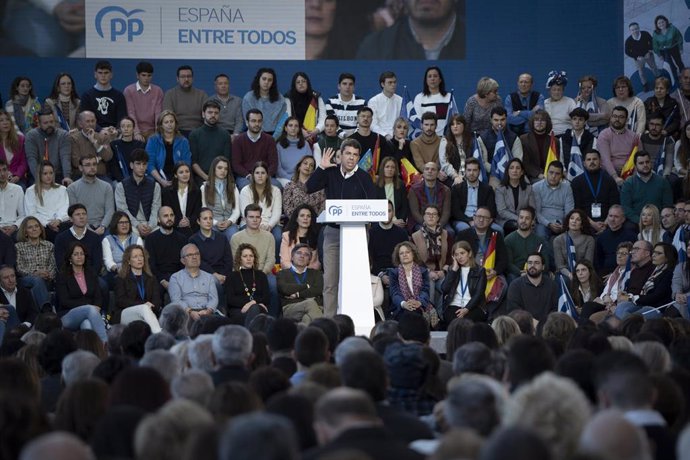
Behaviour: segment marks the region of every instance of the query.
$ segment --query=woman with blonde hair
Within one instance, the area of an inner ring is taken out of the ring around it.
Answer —
[[[231,171],[231,165],[229,159],[218,155],[212,162],[208,174],[208,179],[201,187],[202,207],[207,207],[211,209],[213,213],[213,219],[214,229],[224,234],[229,243],[231,238],[238,230],[237,221],[240,216],[240,196],[235,183],[234,176]]]
[[[498,341],[499,346],[505,345],[511,337],[521,334],[521,332],[518,323],[513,318],[503,315],[496,318],[492,321],[491,326],[495,333]]]
[[[662,228],[659,210],[654,204],[647,204],[642,209],[640,214],[639,225],[640,230],[637,239],[648,241],[653,245],[668,239],[665,229]]]
[[[192,167],[190,145],[187,139],[181,134],[176,114],[170,110],[164,110],[160,114],[156,124],[156,133],[149,138],[146,145],[146,150],[149,156],[147,172],[163,187],[172,185],[173,172],[175,164],[181,161]]]
[[[126,247],[122,259],[122,265],[115,282],[115,304],[113,322],[125,324],[139,320],[146,322],[151,328],[152,333],[159,333],[161,328],[156,315],[160,312],[160,305],[159,284],[149,268],[148,252],[139,243]]]
[[[468,98],[465,105],[464,112],[464,117],[466,121],[466,127],[468,132],[480,132],[485,130],[491,128],[490,115],[492,109],[496,107],[503,107],[503,104],[498,94],[499,85],[493,78],[487,77],[481,77],[477,84],[476,93]]]
[[[27,189],[24,202],[25,214],[36,217],[46,229],[46,233],[48,241],[54,241],[56,235],[61,231],[69,227],[70,219],[67,212],[69,205],[69,199],[66,187],[55,182],[54,167],[50,162],[45,161],[40,163],[36,183]]]
[[[442,315],[446,325],[456,318],[465,318],[475,321],[486,321],[487,313],[485,309],[485,293],[487,281],[485,269],[477,265],[471,245],[466,241],[461,240],[455,243],[452,248],[452,265],[449,269],[441,287],[444,297]]]

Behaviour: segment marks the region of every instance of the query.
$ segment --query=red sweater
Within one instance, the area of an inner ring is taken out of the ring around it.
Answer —
[[[275,177],[277,171],[278,161],[278,157],[275,140],[271,136],[262,132],[258,141],[254,142],[244,133],[234,139],[232,143],[232,167],[234,174],[245,177],[250,173],[256,162],[262,161],[268,164],[268,173],[270,177]]]

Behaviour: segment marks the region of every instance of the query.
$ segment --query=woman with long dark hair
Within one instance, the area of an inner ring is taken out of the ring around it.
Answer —
[[[400,173],[398,163],[394,157],[389,156],[384,158],[380,162],[377,178],[375,186],[377,195],[376,198],[389,200],[393,203],[395,212],[393,223],[401,228],[405,228],[407,219],[409,212],[409,206],[407,198],[407,191],[400,177]]]
[[[495,193],[497,210],[497,214],[496,223],[502,226],[506,235],[516,230],[519,210],[527,206],[535,207],[535,200],[532,191],[532,187],[526,177],[523,163],[519,158],[514,158],[509,161],[503,178],[500,185],[496,189]]]
[[[58,304],[58,314],[61,318],[63,326],[68,329],[93,329],[104,343],[108,341],[104,322],[101,316],[102,297],[97,274],[86,262],[87,250],[86,246],[80,242],[76,241],[71,243],[65,254],[64,260],[56,281]]]
[[[73,77],[69,73],[61,72],[55,78],[50,94],[45,100],[45,105],[51,108],[60,127],[67,131],[77,128],[77,117],[80,100]]]
[[[439,178],[450,186],[461,183],[464,179],[465,161],[468,156],[472,154],[472,134],[467,128],[465,119],[463,115],[457,114],[451,117],[449,131],[441,140],[439,147],[439,155],[440,165]]]
[[[306,141],[296,117],[289,117],[286,121],[281,134],[276,143],[276,147],[278,155],[278,166],[276,176],[282,187],[289,183],[296,170],[297,165],[304,156],[313,154],[310,145]]]
[[[18,76],[11,83],[8,100],[5,105],[5,110],[9,114],[15,130],[18,134],[27,132],[38,125],[38,113],[41,109],[41,103],[35,95],[32,82],[30,78],[25,76]]]
[[[14,129],[11,117],[7,111],[0,109],[0,158],[6,161],[10,175],[8,180],[12,183],[17,184],[25,188],[26,175],[29,169],[25,151],[25,138],[23,134],[18,132]]]
[[[268,313],[268,307],[270,303],[270,296],[268,279],[265,273],[258,268],[258,257],[256,249],[250,244],[243,243],[239,245],[234,258],[234,271],[226,278],[225,289],[227,298],[228,316],[233,323],[244,325],[248,325],[255,316],[264,313]]]
[[[243,118],[246,119],[247,113],[250,109],[259,109],[263,115],[263,131],[272,136],[276,129],[282,129],[282,126],[277,125],[284,113],[291,114],[291,106],[289,100],[285,99],[279,92],[277,78],[274,68],[259,68],[256,73],[251,85],[251,90],[244,95],[242,103]]]
[[[318,242],[318,226],[316,223],[316,214],[312,207],[305,203],[301,205],[293,211],[286,227],[286,231],[283,232],[280,247],[280,260],[281,268],[286,269],[291,267],[291,259],[292,249],[298,244],[306,244],[312,249],[312,257],[308,266],[310,268],[318,270],[321,266],[318,256],[317,246]]]
[[[140,245],[136,244],[127,247],[122,258],[122,265],[115,282],[115,306],[113,318],[113,322],[125,324],[139,320],[146,322],[151,328],[152,333],[160,332],[161,328],[157,316],[160,312],[160,305],[159,284],[150,270],[147,251]]]
[[[595,243],[594,239],[591,235],[591,228],[586,214],[582,210],[576,209],[572,209],[566,216],[564,220],[565,232],[557,236],[553,241],[554,256],[556,268],[556,272],[561,274],[572,280],[573,274],[570,272],[568,260],[568,252],[569,240],[572,240],[575,248],[575,260],[593,260],[594,254]]]
[[[591,302],[595,301],[602,289],[602,281],[598,275],[591,261],[582,259],[575,264],[575,272],[570,284],[570,293],[578,313],[582,314],[586,305]]]
[[[443,136],[445,129],[447,116],[451,103],[451,94],[446,89],[445,81],[441,69],[437,66],[431,66],[426,69],[423,82],[423,91],[415,96],[413,104],[417,115],[421,121],[422,113],[430,111],[434,112],[438,118],[436,132],[439,136]]]
[[[272,232],[278,246],[282,237],[282,229],[280,225],[280,218],[282,211],[282,195],[279,188],[271,184],[268,174],[268,165],[260,160],[254,166],[252,170],[250,183],[241,190],[239,199],[241,209],[245,209],[247,205],[252,203],[259,205],[262,209],[262,217],[261,229]]]
[[[444,297],[441,315],[446,325],[450,324],[455,318],[464,318],[476,321],[486,321],[487,313],[485,309],[486,272],[483,267],[477,266],[471,245],[465,241],[457,241],[452,248],[452,265],[449,269],[441,287]]]
[[[315,91],[312,87],[310,79],[308,75],[301,71],[297,71],[293,76],[290,89],[284,96],[290,101],[293,116],[299,121],[302,133],[305,138],[310,138],[314,139],[324,130],[324,124],[327,113],[325,104],[319,92]]]
[[[313,156],[309,155],[305,155],[300,159],[295,168],[291,181],[284,186],[282,194],[282,207],[284,214],[290,216],[295,209],[304,203],[308,204],[315,210],[317,214],[324,210],[325,196],[324,189],[310,194],[307,193],[305,184],[314,172],[316,167],[316,162]]]
[[[240,216],[241,203],[240,196],[235,183],[234,176],[231,171],[231,167],[230,162],[227,158],[219,156],[212,161],[208,174],[208,180],[201,186],[202,206],[210,208],[213,213],[214,228],[225,235],[229,242],[231,238],[239,229],[237,225],[237,221]]]
[[[202,206],[202,195],[194,180],[190,166],[183,162],[178,162],[173,169],[173,177],[171,187],[164,188],[161,192],[161,198],[162,206],[168,206],[172,208],[175,215],[175,228],[184,234],[189,237],[198,231],[199,227],[198,222],[199,213]]]

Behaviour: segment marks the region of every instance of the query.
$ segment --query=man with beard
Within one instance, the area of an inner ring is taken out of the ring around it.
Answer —
[[[672,96],[678,103],[680,107],[680,126],[684,126],[690,119],[690,68],[684,68],[680,75],[680,87],[674,92]]]
[[[98,158],[93,154],[79,158],[79,169],[82,175],[80,179],[70,185],[67,189],[70,205],[78,204],[83,204],[86,208],[88,212],[89,218],[88,222],[92,229],[99,235],[104,235],[105,229],[109,226],[114,210],[114,200],[113,189],[111,185],[97,177],[97,170]]]
[[[556,282],[549,277],[543,275],[545,263],[544,257],[539,253],[532,253],[527,259],[527,272],[526,276],[519,277],[510,284],[507,296],[507,308],[508,312],[516,310],[527,310],[539,322],[544,321],[550,313],[556,311],[558,300],[558,288]]]
[[[505,245],[508,251],[508,281],[510,282],[522,275],[526,275],[525,264],[529,255],[536,252],[544,254],[549,250],[549,245],[546,244],[546,240],[538,235],[533,231],[533,227],[536,212],[530,205],[519,210],[518,217],[518,229],[505,237]],[[544,268],[548,271],[548,264]],[[544,258],[548,260],[549,256]]]
[[[663,135],[664,123],[664,116],[659,112],[655,112],[647,115],[647,125],[648,131],[640,136],[640,149],[649,152],[652,165],[656,166],[658,157],[664,152],[665,156],[664,160],[662,175],[669,180],[671,180],[670,176],[674,161],[674,154],[675,140],[670,136]]]
[[[422,130],[422,134],[411,142],[410,147],[412,154],[415,168],[419,171],[424,170],[426,164],[432,162],[439,165],[439,149],[441,138],[436,131],[438,122],[436,114],[432,112],[424,112],[421,117]]]
[[[246,114],[247,131],[236,137],[232,142],[232,171],[235,175],[236,184],[239,190],[250,183],[251,173],[255,164],[260,161],[265,162],[268,166],[268,173],[274,186],[280,186],[275,177],[278,165],[278,157],[275,140],[269,135],[263,132],[263,115],[261,111],[257,109],[250,109]]]
[[[612,205],[620,203],[620,197],[617,185],[608,173],[601,169],[601,156],[597,150],[591,149],[584,154],[584,172],[573,179],[571,183],[575,208],[584,210],[588,217],[590,225],[597,234],[605,230],[608,211]]]
[[[382,159],[393,154],[392,148],[385,136],[372,131],[371,127],[373,118],[373,110],[368,107],[363,107],[357,111],[357,130],[349,137],[357,140],[360,144],[362,148],[362,155],[367,154],[365,153],[370,150],[373,157],[379,148],[379,154],[378,158]]]
[[[191,131],[202,125],[202,120],[201,116],[203,104],[208,98],[206,92],[200,89],[193,87],[193,68],[187,65],[183,65],[177,68],[177,81],[178,85],[165,92],[163,103],[163,110],[171,110],[177,115],[178,121],[178,127],[183,135],[188,136]]]
[[[202,112],[204,123],[201,127],[197,128],[190,133],[189,138],[190,147],[192,155],[192,167],[195,174],[204,181],[208,180],[208,174],[209,168],[214,158],[220,156],[230,159],[231,151],[231,138],[228,132],[218,126],[219,119],[221,108],[220,104],[214,100],[209,100],[204,103]]]
[[[619,175],[623,166],[627,160],[634,146],[639,143],[639,136],[633,131],[627,129],[628,110],[622,106],[617,106],[613,108],[610,120],[610,126],[602,131],[597,140],[597,147],[601,154],[601,158],[603,167],[616,182],[618,186],[622,186],[624,179]]]
[[[180,259],[180,252],[187,243],[187,238],[181,233],[174,229],[175,217],[173,209],[167,206],[162,206],[158,212],[158,229],[150,234],[145,241],[145,247],[149,254],[149,265],[154,275],[163,288],[160,291],[162,295],[168,287],[170,276],[183,268]]]
[[[409,59],[427,60],[446,59],[465,59],[464,0],[440,0],[436,2],[429,2],[421,0],[404,0],[406,15],[401,15],[393,25],[383,30],[371,33],[361,42],[357,55],[357,59]]]
[[[41,161],[48,160],[54,165],[55,181],[67,186],[72,183],[71,174],[71,145],[68,132],[58,127],[52,110],[48,106],[39,112],[37,127],[27,132],[25,138],[25,151],[30,171],[34,178],[38,177],[38,167]]]
[[[649,153],[641,150],[635,154],[635,174],[626,180],[621,189],[621,204],[624,209],[626,218],[635,224],[639,224],[640,214],[643,207],[648,204],[654,204],[659,210],[664,207],[673,205],[673,198],[671,188],[669,182],[662,176],[654,173]]]

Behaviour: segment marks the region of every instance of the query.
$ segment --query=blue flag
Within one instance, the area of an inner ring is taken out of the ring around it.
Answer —
[[[358,167],[363,170],[369,173],[373,165],[373,158],[371,149],[368,149],[365,153],[360,159],[358,163]]]
[[[659,175],[663,175],[666,159],[666,137],[664,137],[657,156],[654,166],[654,172]]]
[[[491,167],[491,175],[497,178],[499,181],[503,179],[508,163],[512,157],[511,153],[506,144],[502,131],[498,132],[498,139],[495,146]]]
[[[566,278],[563,276],[559,276],[560,282],[560,294],[558,300],[558,311],[561,312],[566,313],[572,317],[576,322],[579,318],[579,315],[577,311],[573,300],[566,283]]]
[[[574,273],[576,265],[576,254],[575,245],[573,240],[568,232],[566,232],[567,256],[568,267],[570,272],[574,277]]]
[[[581,150],[575,136],[573,136],[571,148],[570,153],[570,161],[568,166],[567,179],[570,181],[576,177],[584,172],[583,160]]]
[[[400,113],[400,117],[406,119],[409,124],[408,138],[412,140],[422,134],[421,124],[421,120],[414,107],[414,102],[410,97],[409,92],[406,86],[403,87],[403,98]]]
[[[476,132],[474,132],[473,144],[472,149],[472,157],[478,159],[480,166],[480,175],[479,180],[482,182],[488,183],[488,178],[485,167],[483,158],[480,147],[479,148],[478,136]]]
[[[454,90],[451,90],[450,105],[447,113],[446,120],[445,135],[450,131],[451,120],[454,116],[459,114],[458,109],[457,111],[457,106],[454,95]]]

